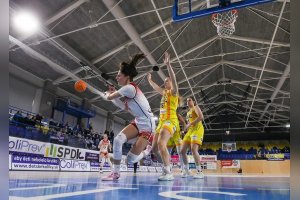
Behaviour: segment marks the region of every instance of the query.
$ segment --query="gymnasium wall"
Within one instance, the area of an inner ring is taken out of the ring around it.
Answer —
[[[97,113],[97,114],[94,118],[90,119],[91,124],[92,122],[93,129],[97,132],[104,133],[104,132],[106,128],[106,117],[103,116]]]
[[[32,106],[34,98],[36,91],[36,87],[33,85],[29,83],[23,82],[25,81],[20,80],[13,76],[10,76],[9,79],[9,105],[23,109],[31,112],[32,110]]]

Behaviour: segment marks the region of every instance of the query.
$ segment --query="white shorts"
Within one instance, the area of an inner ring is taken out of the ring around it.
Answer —
[[[154,134],[155,132],[156,127],[154,118],[152,117],[150,118],[136,119],[130,123],[133,125],[137,128],[139,132],[139,136],[143,136],[143,137],[151,139],[150,138],[150,136]]]

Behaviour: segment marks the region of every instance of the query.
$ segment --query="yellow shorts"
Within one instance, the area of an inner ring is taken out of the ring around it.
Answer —
[[[162,120],[160,120],[156,130],[156,134],[159,134],[161,129],[164,128],[168,130],[171,134],[172,136],[175,132],[176,134],[176,131],[180,129],[179,123],[178,119],[170,119],[166,120],[160,121]]]
[[[159,134],[161,129],[164,128],[168,130],[171,134],[171,136],[169,140],[168,139],[167,147],[170,148],[176,146],[178,146],[182,144],[182,140],[180,136],[180,128],[178,119],[167,119],[169,120],[160,121],[158,125],[156,130],[156,134]]]
[[[204,135],[204,128],[201,124],[201,126],[191,127],[189,129],[185,136],[184,135],[183,142],[186,143],[193,144],[197,144],[202,145],[202,143]]]

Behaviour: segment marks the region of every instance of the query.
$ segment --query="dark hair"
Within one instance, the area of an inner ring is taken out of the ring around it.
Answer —
[[[138,61],[139,60],[145,57],[145,55],[143,54],[136,54],[136,56],[135,54],[129,63],[125,62],[122,62],[120,68],[121,73],[125,75],[130,77],[130,81],[132,81],[134,77],[138,75],[138,73],[135,66],[136,66],[136,65]]]
[[[187,97],[190,99],[195,103],[196,103],[194,98],[192,97]]]

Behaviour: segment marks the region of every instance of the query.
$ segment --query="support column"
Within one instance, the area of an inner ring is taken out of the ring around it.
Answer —
[[[36,89],[35,95],[34,99],[32,103],[32,108],[31,112],[34,113],[39,113],[40,109],[41,102],[42,98],[43,92],[42,88],[38,88],[40,89]]]
[[[51,118],[53,110],[53,106],[55,105],[56,96],[57,86],[54,86],[50,80],[46,80],[44,84],[43,91],[41,97],[41,99],[39,109],[39,113],[43,116],[47,118]]]

